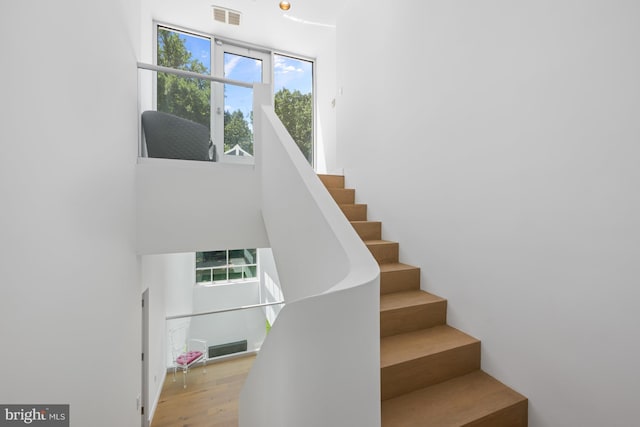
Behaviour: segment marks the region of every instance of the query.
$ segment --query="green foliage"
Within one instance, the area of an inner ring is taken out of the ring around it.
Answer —
[[[253,136],[251,131],[242,111],[240,109],[233,112],[224,111],[224,127],[225,139],[224,143],[226,151],[232,148],[237,144],[244,150],[253,155]]]
[[[308,161],[312,164],[313,158],[312,135],[313,131],[312,108],[312,93],[304,94],[297,90],[293,91],[283,88],[275,94],[274,103],[275,111],[278,116]]]
[[[158,111],[164,111],[202,124],[208,127],[210,126],[210,110],[211,84],[206,80],[191,78],[186,78],[164,73],[158,73],[157,82]],[[207,68],[199,61],[193,58],[186,48],[185,43],[180,37],[178,33],[164,29],[158,27],[158,65],[199,73],[207,75]]]

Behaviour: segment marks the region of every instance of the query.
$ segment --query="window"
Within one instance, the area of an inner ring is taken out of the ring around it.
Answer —
[[[181,77],[172,74],[158,73],[157,80],[157,109],[201,124],[210,128],[211,112],[211,86],[208,80]],[[211,42],[209,38],[158,26],[157,31],[157,65],[208,75],[211,71],[211,61],[210,56]]]
[[[203,33],[175,29],[162,25],[157,25],[157,65],[249,83],[258,82],[272,85],[274,94],[274,110],[310,164],[314,164],[314,64],[312,60],[276,53],[266,48],[246,46],[238,42],[228,42]],[[222,161],[241,163],[252,162],[253,150],[253,134],[252,89],[230,84],[211,83],[207,80],[181,77],[159,72],[157,76],[157,109],[201,124],[210,128],[212,141]]]
[[[313,125],[313,63],[310,61],[278,54],[274,54],[274,107],[276,113],[310,164],[313,165],[313,156],[314,152],[313,141],[314,130]]]
[[[235,249],[233,250],[225,250],[201,252],[196,252],[196,284],[218,284],[240,282],[255,279],[257,276],[257,249]]]
[[[224,83],[222,90],[217,92],[216,106],[223,105],[224,117],[216,114],[218,131],[215,140],[223,141],[225,158],[230,161],[229,156],[235,156],[237,161],[238,156],[252,157],[254,153],[253,140],[253,89]],[[271,61],[271,56],[265,53],[218,41],[214,48],[216,63],[214,67],[215,74],[232,80],[248,83],[269,83],[267,76]],[[219,122],[222,118],[224,123]]]

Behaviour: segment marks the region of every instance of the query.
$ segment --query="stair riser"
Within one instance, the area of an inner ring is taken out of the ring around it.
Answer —
[[[381,399],[385,400],[454,378],[474,371],[480,368],[480,343],[476,342],[424,357],[381,369]]]
[[[349,221],[367,221],[367,205],[359,205],[340,205],[341,209]]]
[[[376,260],[379,264],[392,263],[397,263],[399,260],[399,243],[390,242],[385,244],[367,245],[370,251]]]
[[[344,188],[345,186],[344,176],[332,175],[318,175],[323,184],[328,188]]]
[[[394,310],[388,310],[380,313],[380,336],[384,337],[431,327],[446,324],[446,319],[447,301],[444,300],[422,305],[401,308]]]
[[[380,290],[381,294],[387,294],[389,293],[416,290],[420,288],[420,269],[416,268],[415,269],[407,270],[385,272],[381,272],[380,277]]]
[[[358,222],[352,223],[354,228],[362,240],[381,240],[381,222]]]
[[[331,195],[337,204],[355,204],[355,189],[329,188],[328,190]]]

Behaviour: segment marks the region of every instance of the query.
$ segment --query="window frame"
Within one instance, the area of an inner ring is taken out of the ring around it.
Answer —
[[[196,252],[195,267],[195,286],[211,287],[212,286],[221,286],[242,283],[254,282],[259,280],[258,265],[259,265],[258,252],[257,248],[243,248],[241,249],[227,249]],[[209,267],[197,267],[197,261],[198,253],[205,253],[208,252],[225,252],[225,265]],[[231,263],[230,252],[239,250],[247,250],[254,251],[255,255],[255,262],[253,263],[237,264]],[[198,271],[206,271],[210,271],[210,281],[198,281]],[[239,279],[235,278],[230,278],[230,270],[240,268],[241,268],[243,277]],[[214,280],[214,270],[225,270],[226,274],[226,279]],[[244,277],[244,269],[254,267],[255,271],[253,277]]]
[[[318,112],[317,71],[317,62],[315,58],[266,46],[259,45],[218,36],[212,33],[201,31],[159,20],[152,20],[153,30],[153,63],[157,65],[157,49],[158,27],[162,27],[174,31],[184,33],[198,37],[207,38],[211,41],[210,63],[210,72],[212,76],[216,75],[215,67],[220,58],[216,56],[222,44],[228,47],[233,46],[240,51],[245,50],[253,53],[260,52],[270,56],[270,69],[262,72],[268,74],[267,79],[271,88],[272,103],[275,94],[274,90],[275,70],[274,72],[275,60],[274,56],[278,55],[309,62],[311,63],[312,71],[312,157],[311,167],[315,169],[317,165],[318,139]],[[211,119],[210,129],[214,132],[219,124],[214,122],[217,111],[215,107],[215,93],[220,90],[216,85],[212,84]],[[157,81],[154,81],[152,89],[153,103],[153,108],[157,110]],[[222,154],[217,146],[217,153],[223,158],[224,146],[222,146]],[[245,163],[245,159],[236,159],[241,163]],[[234,159],[226,159],[232,162]]]

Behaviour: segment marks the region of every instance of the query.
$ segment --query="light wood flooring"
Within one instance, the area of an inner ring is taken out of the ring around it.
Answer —
[[[238,400],[242,386],[255,359],[255,355],[250,355],[207,365],[205,374],[202,367],[191,369],[187,376],[187,389],[183,388],[182,372],[178,372],[174,383],[172,372],[167,374],[158,405],[152,421],[151,427],[238,427]]]

